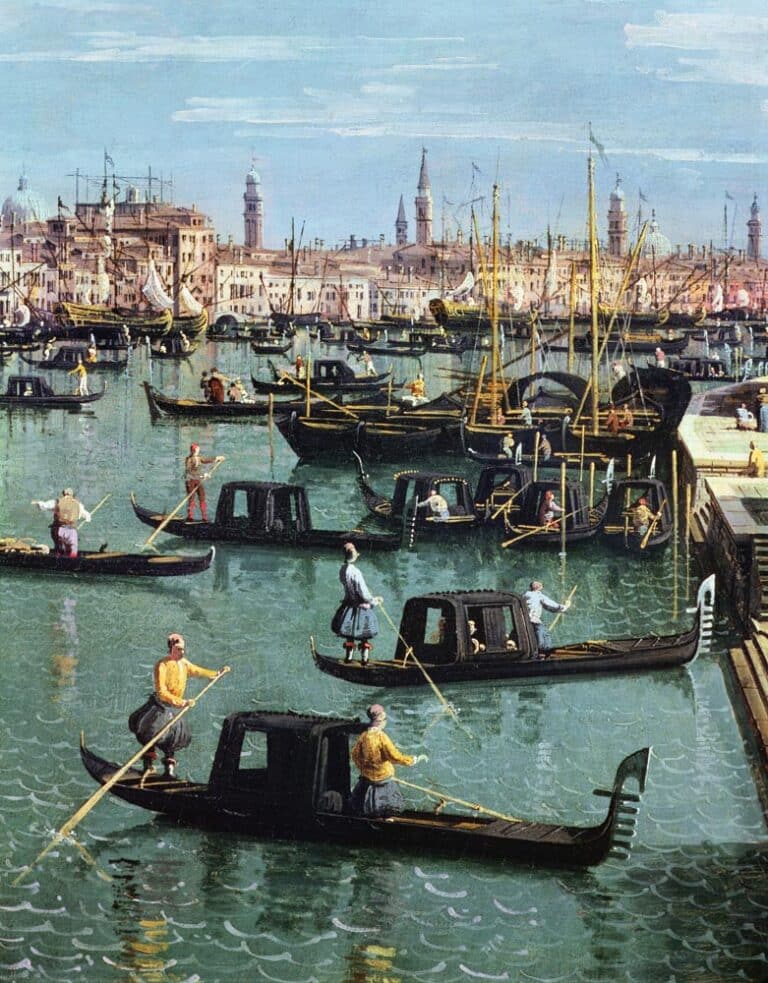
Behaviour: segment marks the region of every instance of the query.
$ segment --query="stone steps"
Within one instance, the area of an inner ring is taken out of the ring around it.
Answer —
[[[752,636],[744,640],[740,648],[734,648],[729,653],[743,699],[746,711],[754,731],[764,766],[768,765],[768,622],[753,620],[756,631]]]

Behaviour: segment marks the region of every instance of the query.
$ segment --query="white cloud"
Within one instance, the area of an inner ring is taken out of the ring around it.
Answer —
[[[656,14],[655,23],[647,25],[627,24],[624,29],[627,47],[631,49],[656,48],[702,53],[702,57],[680,56],[673,58],[673,67],[642,69],[646,73],[666,81],[688,83],[695,82],[757,86],[768,86],[768,17],[746,16],[721,13],[672,13],[661,11]]]

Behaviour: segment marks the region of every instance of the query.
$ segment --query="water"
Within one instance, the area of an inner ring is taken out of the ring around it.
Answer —
[[[0,606],[4,676],[2,708],[3,787],[0,796],[0,978],[18,980],[277,981],[666,980],[766,979],[767,836],[753,777],[753,758],[743,743],[728,696],[726,652],[735,637],[721,610],[714,649],[685,670],[565,682],[445,686],[466,730],[456,727],[427,688],[391,691],[349,686],[314,670],[308,638],[314,634],[322,651],[340,650],[327,625],[340,596],[336,555],[222,546],[211,571],[196,577],[146,583],[4,574]],[[404,777],[500,810],[547,821],[594,823],[606,806],[590,792],[611,782],[620,758],[641,746],[654,746],[631,858],[586,871],[551,871],[431,855],[256,840],[179,828],[107,796],[81,823],[72,842],[63,843],[16,889],[9,882],[96,787],[80,766],[76,743],[82,729],[90,746],[112,760],[126,760],[138,748],[125,723],[151,687],[151,669],[172,629],[184,632],[192,661],[233,669],[192,712],[193,745],[180,755],[180,773],[205,780],[225,713],[254,708],[356,716],[375,700],[389,709],[389,733],[403,750],[430,758]],[[89,506],[112,495],[82,534],[83,545],[132,550],[151,532],[134,519],[127,496],[154,507],[175,505],[183,494],[181,463],[192,439],[207,453],[227,455],[210,488],[214,500],[221,478],[290,479],[306,485],[317,527],[358,526],[365,512],[356,494],[353,465],[301,466],[275,433],[273,465],[265,426],[151,424],[140,384],[147,371],[142,355],[89,415],[15,415],[1,419],[0,529],[47,541],[46,517],[28,504],[71,483]],[[500,551],[496,535],[479,533],[444,544],[417,538],[415,551],[361,556],[360,567],[396,622],[406,597],[430,590],[488,587],[523,589],[534,576],[558,599],[578,585],[572,609],[555,628],[556,642],[669,630],[685,625],[699,575],[683,551],[637,564],[588,544],[560,561],[556,553]],[[199,352],[191,365],[154,365],[154,381],[164,390],[195,391],[200,370],[213,364],[248,378],[245,347]],[[391,654],[395,635],[383,620],[375,652]],[[395,465],[370,469],[376,487],[389,489]],[[457,362],[424,360],[434,390],[437,369]],[[451,461],[448,469],[477,474],[473,464]],[[162,536],[163,549],[196,548]],[[398,379],[415,370],[400,360]]]

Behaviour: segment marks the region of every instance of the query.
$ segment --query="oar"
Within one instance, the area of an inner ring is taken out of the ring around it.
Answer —
[[[96,513],[111,496],[111,493],[107,493],[97,505],[92,509],[90,513],[91,517]],[[77,526],[78,531],[85,521],[86,520],[82,520]]]
[[[494,513],[490,516],[491,520],[495,520],[503,511],[510,509],[512,502],[525,490],[530,486],[531,481],[528,481],[517,491],[508,498],[503,504],[498,507]]]
[[[549,524],[538,525],[534,528],[511,539],[502,542],[502,548],[506,548],[523,539],[535,534],[553,530],[549,529]],[[565,522],[569,518],[576,514],[578,510],[574,510],[574,511],[553,521]]]
[[[552,631],[557,624],[561,617],[564,612],[560,611],[556,616],[551,623],[548,630]],[[565,603],[566,607],[570,605],[572,599],[575,594],[578,585],[575,585],[569,595]]]
[[[444,697],[441,692],[416,655],[412,647],[403,637],[384,606],[380,602],[379,607],[383,615],[405,647],[405,658],[410,657],[414,661],[441,704],[444,711],[450,714],[458,726],[472,739],[472,735],[460,722],[454,707]]]
[[[640,544],[640,549],[645,549],[656,526],[662,514],[663,509],[666,503],[666,498],[662,502],[658,511],[654,517]]]
[[[456,797],[434,791],[434,790],[412,783],[400,778],[394,777],[392,780],[400,785],[417,790],[442,801],[455,803],[467,807],[476,812],[479,812],[509,822],[523,822],[519,818],[511,816],[489,809],[478,804],[469,802]]]
[[[360,416],[347,408],[342,404],[335,401],[312,389],[309,385],[302,381],[298,380],[287,374],[283,376],[285,381],[290,383],[305,390],[307,395],[329,404],[338,410],[354,419],[359,420]]]
[[[196,487],[184,497],[179,503],[164,519],[145,542],[141,548],[144,549],[151,545],[155,539],[166,526],[192,497],[196,492]],[[215,462],[208,473],[209,478],[216,469],[224,461],[220,460]],[[205,477],[200,480],[207,480]]]
[[[227,666],[219,672],[201,691],[195,700],[191,700],[186,706],[182,707],[162,729],[108,779],[73,815],[55,834],[51,841],[29,866],[24,867],[12,883],[15,888],[51,850],[69,835],[80,822],[106,794],[148,750],[156,744],[177,722],[181,717],[191,709],[220,678],[230,670]]]

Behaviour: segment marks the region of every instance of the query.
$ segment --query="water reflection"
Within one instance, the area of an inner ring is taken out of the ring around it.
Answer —
[[[70,687],[75,685],[79,651],[79,640],[76,617],[77,599],[70,597],[65,597],[62,602],[60,619],[53,624],[53,640],[51,660],[51,666],[53,679],[59,687]],[[56,703],[60,698],[60,694],[54,694],[53,699]]]

